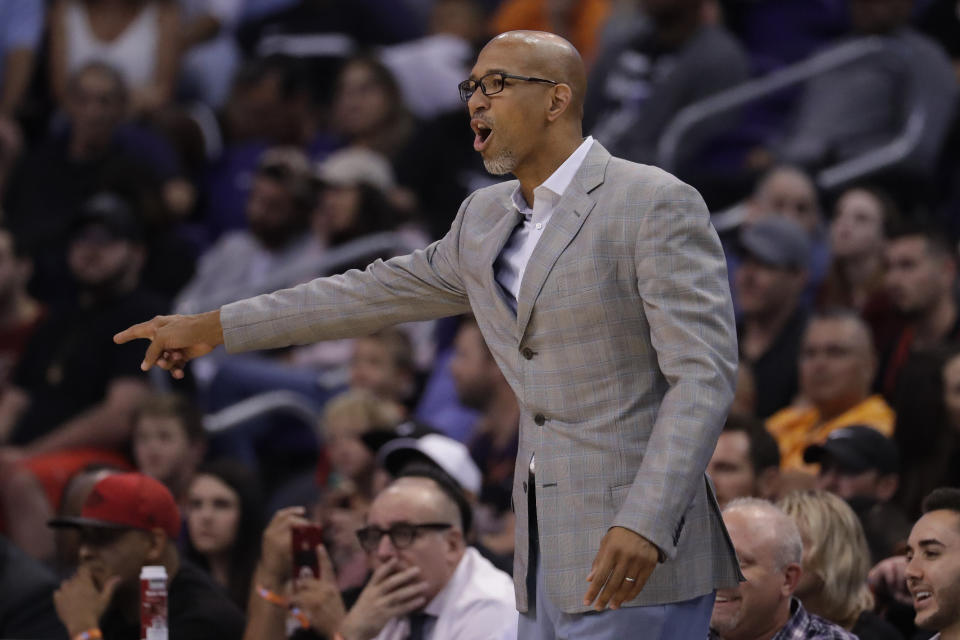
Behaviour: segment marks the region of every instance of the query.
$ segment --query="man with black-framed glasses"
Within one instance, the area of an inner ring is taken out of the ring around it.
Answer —
[[[642,627],[646,640],[706,637],[715,589],[733,587],[742,576],[705,471],[732,400],[737,359],[736,338],[724,256],[705,203],[694,189],[659,169],[615,158],[581,130],[587,75],[578,51],[562,37],[544,32],[516,31],[495,36],[482,50],[463,88],[474,134],[473,145],[491,174],[513,174],[517,179],[478,190],[465,199],[447,235],[424,250],[275,293],[227,305],[206,315],[157,317],[116,335],[119,344],[139,337],[151,340],[142,367],[157,365],[182,378],[184,364],[222,344],[233,352],[368,334],[389,324],[472,312],[487,345],[519,400],[520,438],[512,494],[516,517],[514,584],[522,639],[553,640],[563,638],[620,639]]]
[[[369,509],[365,526],[357,531],[357,537],[366,554],[372,574],[347,614],[337,586],[337,577],[324,547],[317,547],[321,568],[319,580],[298,578],[290,604],[298,606],[313,630],[336,640],[494,640],[513,637],[518,626],[511,576],[496,568],[465,542],[465,532],[470,530],[472,515],[463,492],[451,479],[431,469],[410,469],[379,493]],[[264,535],[263,553],[256,579],[269,588],[278,588],[291,578],[289,571],[290,527],[304,523],[301,510],[279,511]],[[284,627],[285,611],[252,596],[246,638],[253,640],[279,640],[286,637]]]

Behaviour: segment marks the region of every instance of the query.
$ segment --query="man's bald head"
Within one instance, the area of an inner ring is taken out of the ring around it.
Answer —
[[[493,47],[507,47],[515,50],[519,73],[551,80],[567,85],[571,88],[572,96],[569,113],[578,119],[582,119],[587,80],[585,66],[577,49],[567,40],[553,33],[538,31],[519,30],[501,33],[486,44],[484,50]]]

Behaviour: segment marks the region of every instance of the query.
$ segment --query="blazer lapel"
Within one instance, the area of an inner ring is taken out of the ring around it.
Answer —
[[[493,225],[484,244],[485,248],[481,262],[485,267],[484,285],[490,292],[500,313],[512,318],[516,317],[513,309],[507,302],[505,298],[509,293],[505,292],[495,278],[495,263],[513,231],[520,222],[522,217],[508,197],[506,202],[497,201],[491,204],[487,215],[499,216],[499,220]]]
[[[603,182],[606,166],[611,156],[599,143],[594,142],[583,163],[554,210],[549,221],[528,262],[520,288],[517,303],[517,315],[519,335],[524,335],[534,305],[542,289],[545,280],[559,257],[576,235],[596,203],[589,193]]]

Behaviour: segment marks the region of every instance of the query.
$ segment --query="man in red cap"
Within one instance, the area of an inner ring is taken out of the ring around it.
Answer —
[[[171,637],[180,640],[222,640],[242,638],[244,623],[243,615],[206,573],[181,561],[175,543],[181,524],[179,511],[171,493],[158,481],[139,473],[112,474],[99,480],[84,503],[80,516],[58,518],[49,522],[52,527],[76,527],[80,533],[79,566],[75,575],[63,582],[54,596],[57,613],[72,638],[103,638],[107,640],[133,640],[139,638],[139,574],[143,566],[158,565],[165,567],[168,577],[168,620]]]

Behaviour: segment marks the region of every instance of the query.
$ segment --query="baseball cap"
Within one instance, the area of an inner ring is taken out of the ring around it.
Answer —
[[[86,200],[71,222],[70,233],[71,237],[75,236],[88,227],[94,225],[99,225],[105,228],[113,238],[129,240],[137,242],[142,241],[142,230],[139,222],[128,202],[117,194],[110,192],[101,192]]]
[[[389,162],[383,155],[367,149],[353,147],[340,150],[333,153],[317,166],[317,177],[323,183],[335,186],[353,186],[363,184],[370,186],[382,192],[387,192],[395,186],[395,180],[393,170]]]
[[[159,527],[172,539],[176,539],[180,532],[181,522],[178,507],[170,491],[160,481],[139,473],[110,474],[98,481],[87,498],[78,517],[61,517],[50,520],[48,525],[55,528],[78,527],[133,528],[149,531]]]
[[[747,253],[763,263],[777,268],[794,269],[804,269],[808,267],[811,249],[806,230],[793,220],[780,216],[775,216],[762,219],[743,228],[739,236],[739,242],[742,249]]]
[[[874,469],[883,474],[897,473],[900,467],[899,454],[895,443],[875,429],[864,425],[855,425],[842,428],[831,432],[824,443],[811,445],[805,449],[803,458],[806,463],[820,463],[831,459],[841,470],[858,473]]]
[[[445,435],[433,433],[416,438],[397,438],[385,444],[378,453],[378,460],[395,477],[408,462],[425,458],[430,462],[438,466],[458,483],[465,490],[476,494],[480,492],[482,476],[480,471],[464,444]]]

